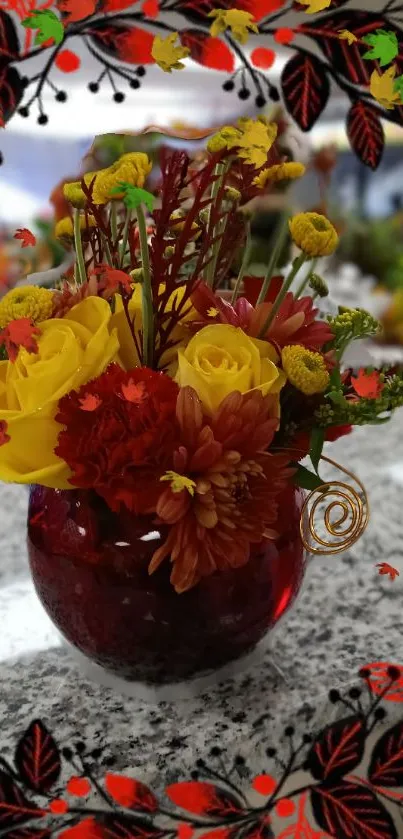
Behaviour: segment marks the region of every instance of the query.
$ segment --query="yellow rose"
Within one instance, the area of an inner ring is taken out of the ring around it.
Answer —
[[[111,320],[111,328],[117,328],[120,347],[119,354],[120,361],[126,370],[139,366],[139,360],[133,339],[124,310],[121,296],[117,294],[115,298],[115,312]],[[178,348],[186,344],[191,336],[187,323],[198,316],[188,300],[184,305],[183,311],[187,313],[172,331],[168,338],[176,344],[163,353],[159,366],[164,369],[172,376],[176,374]],[[142,327],[142,308],[141,285],[137,283],[129,303],[129,314],[132,320],[139,344],[141,347],[141,338],[139,334]],[[178,305],[181,301],[185,292],[185,286],[181,285],[175,290],[169,299],[166,308],[166,312],[171,312],[174,304]],[[164,286],[160,285],[159,294],[163,294]]]
[[[285,381],[285,376],[274,363],[278,357],[273,347],[267,342],[250,338],[239,328],[229,325],[215,324],[204,328],[192,338],[185,349],[180,349],[178,355],[178,369],[176,380],[180,387],[190,386],[196,391],[206,412],[211,415],[217,410],[221,402],[232,392],[237,391],[244,393],[254,389],[260,389],[264,396],[270,393],[277,396]]]
[[[70,473],[66,463],[55,455],[54,450],[62,426],[55,421],[59,399],[69,392],[101,374],[110,362],[116,358],[119,349],[116,331],[110,331],[111,310],[106,300],[93,296],[89,296],[70,310],[66,317],[47,320],[38,325],[41,334],[37,336],[38,352],[33,355],[21,348],[14,364],[8,361],[0,362],[0,420],[5,420],[10,440],[0,447],[0,479],[8,482],[27,483],[36,483],[55,488],[71,488],[68,479]]]

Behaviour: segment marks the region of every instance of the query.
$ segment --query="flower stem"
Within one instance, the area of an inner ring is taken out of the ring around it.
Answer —
[[[306,253],[302,253],[294,260],[292,268],[288,276],[284,281],[281,289],[274,302],[270,312],[259,334],[259,337],[263,337],[275,318],[286,295],[297,273],[307,258]]]
[[[233,292],[231,304],[234,305],[239,295],[240,290],[242,282],[248,266],[252,243],[251,238],[251,229],[250,222],[248,222],[246,240],[242,263],[240,269]]]
[[[116,200],[111,202],[110,216],[111,230],[114,249],[118,248],[117,247],[117,204]]]
[[[124,227],[122,237],[122,241],[120,251],[120,258],[121,268],[123,268],[128,239],[130,220],[131,222],[131,211],[126,209],[126,215]]]
[[[266,272],[258,298],[256,305],[261,304],[265,299],[275,267],[284,245],[288,231],[288,220],[289,216],[288,212],[284,212],[281,217],[275,234],[275,241]]]
[[[213,210],[219,209],[217,198],[221,188],[226,170],[229,164],[218,163],[215,169],[215,179],[212,187],[210,208],[209,215],[209,226]],[[206,284],[212,288],[214,284],[214,278],[223,231],[221,231],[219,236],[216,225],[212,231],[214,239],[216,235],[218,240],[214,242],[212,249],[211,258],[206,270]]]
[[[80,284],[84,284],[87,279],[82,244],[80,221],[80,210],[75,207],[73,216],[74,232],[74,238],[78,275]]]
[[[142,289],[142,314],[143,336],[143,366],[152,367],[153,360],[154,338],[154,323],[153,302],[151,282],[151,278],[146,223],[144,212],[142,206],[138,206],[136,211],[138,225],[143,274]]]
[[[311,264],[307,273],[294,295],[297,300],[302,294],[309,281],[310,275],[314,270],[318,259],[314,259]]]

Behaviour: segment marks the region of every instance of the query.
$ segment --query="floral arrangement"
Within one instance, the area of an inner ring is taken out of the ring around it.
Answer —
[[[403,376],[397,372],[343,369],[343,355],[351,341],[377,333],[378,323],[365,311],[341,309],[336,316],[320,319],[316,301],[328,293],[324,281],[310,269],[312,260],[331,254],[337,246],[338,234],[325,216],[306,212],[284,219],[255,306],[242,295],[250,247],[249,201],[276,182],[303,176],[303,164],[281,160],[276,150],[276,126],[263,117],[224,127],[209,140],[205,156],[193,160],[183,151],[165,149],[161,165],[161,180],[154,194],[143,188],[152,167],[145,152],[126,153],[110,166],[63,187],[74,213],[56,223],[56,235],[75,251],[75,266],[57,290],[33,287],[11,290],[0,303],[0,337],[4,359],[0,364],[0,477],[4,480],[63,489],[79,488],[97,493],[113,511],[152,517],[166,537],[151,559],[150,574],[168,560],[172,565],[171,581],[177,592],[184,592],[214,572],[247,564],[252,544],[278,537],[278,510],[282,492],[293,483],[312,490],[324,483],[317,473],[324,441],[348,432],[354,424],[383,421],[396,406],[403,404]],[[271,276],[287,229],[298,251],[288,277]],[[219,290],[230,284],[234,249],[242,244],[245,255],[233,289],[224,298]],[[294,293],[289,289],[305,263],[307,273]],[[299,465],[309,452],[313,469]]]

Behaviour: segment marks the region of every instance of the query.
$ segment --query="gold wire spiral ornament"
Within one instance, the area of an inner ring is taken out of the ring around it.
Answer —
[[[344,481],[332,481],[326,482],[316,488],[307,496],[302,507],[300,522],[300,532],[303,545],[308,552],[315,555],[332,555],[343,552],[349,548],[361,537],[367,526],[369,519],[369,505],[365,488],[356,476],[336,462],[322,455],[322,459],[339,470],[358,486],[359,490]],[[319,534],[315,523],[318,519],[318,507],[326,504],[324,513],[321,509],[321,519],[330,538],[323,538]],[[338,518],[332,521],[332,514],[339,509],[340,513]]]

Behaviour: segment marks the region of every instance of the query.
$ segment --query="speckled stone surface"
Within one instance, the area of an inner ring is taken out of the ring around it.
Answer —
[[[129,767],[155,786],[188,773],[197,757],[204,756],[217,743],[232,753],[253,751],[263,739],[276,745],[285,724],[291,722],[305,730],[308,724],[317,725],[336,712],[327,702],[328,689],[352,683],[360,666],[373,661],[403,662],[403,420],[400,414],[386,427],[359,429],[330,448],[327,453],[356,472],[367,488],[372,512],[370,524],[361,541],[345,555],[311,560],[304,589],[293,609],[272,636],[270,647],[261,652],[256,662],[233,679],[191,700],[151,704],[126,696],[87,680],[62,644],[37,599],[28,573],[25,544],[25,520],[28,495],[26,488],[0,485],[1,532],[0,591],[0,753],[11,756],[16,737],[34,717],[41,717],[64,744],[82,738],[95,746],[102,742],[120,770]],[[379,577],[375,564],[389,561],[402,574],[393,583],[386,577]],[[285,679],[280,677],[275,666],[281,666]]]

